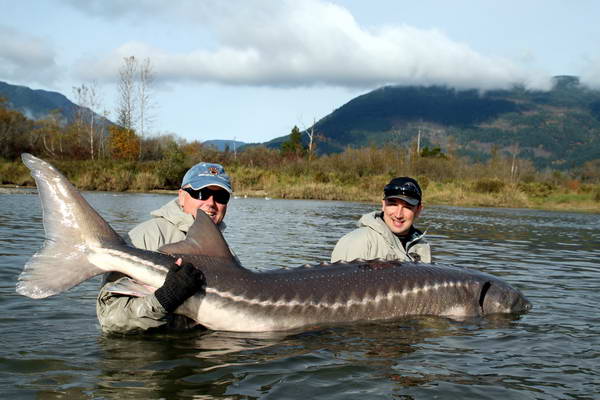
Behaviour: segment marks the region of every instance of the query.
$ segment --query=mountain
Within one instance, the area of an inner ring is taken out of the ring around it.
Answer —
[[[222,151],[226,150],[227,148],[231,151],[238,150],[243,146],[247,144],[247,143],[239,141],[229,140],[208,140],[203,142],[203,145],[210,146],[217,150]]]
[[[345,147],[384,146],[390,144],[406,146],[415,143],[419,138],[421,147],[440,147],[444,153],[451,148],[460,155],[467,156],[475,160],[486,160],[494,150],[531,160],[537,168],[572,168],[594,159],[600,159],[600,91],[587,88],[581,85],[577,76],[556,76],[552,90],[546,91],[530,91],[518,86],[508,90],[497,90],[482,92],[475,90],[460,90],[444,87],[386,86],[355,98],[317,122],[313,128],[320,137],[317,143],[317,152],[324,153],[341,152]],[[288,138],[288,134],[266,143],[268,147],[278,148]],[[307,136],[303,134],[303,140],[307,142]]]
[[[30,119],[35,120],[43,119],[53,111],[58,110],[65,123],[70,123],[75,120],[79,109],[85,114],[91,111],[86,108],[82,108],[70,101],[67,97],[60,93],[51,91],[41,90],[35,90],[25,86],[14,85],[0,81],[0,97],[6,99],[8,108],[18,111]],[[113,124],[108,119],[96,114],[97,120],[107,124]]]

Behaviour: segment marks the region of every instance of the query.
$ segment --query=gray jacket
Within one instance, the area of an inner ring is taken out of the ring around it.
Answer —
[[[359,228],[343,236],[337,243],[331,255],[331,261],[351,261],[357,259],[370,260],[374,259],[431,262],[431,252],[429,244],[423,238],[425,234],[412,227],[405,247],[399,237],[388,228],[383,219],[381,210],[362,215],[358,223]]]
[[[153,294],[143,297],[133,297],[111,293],[106,288],[119,280],[128,278],[121,274],[113,272],[106,274],[103,285],[97,298],[97,315],[103,331],[117,333],[125,333],[145,331],[151,328],[164,327],[178,329],[187,329],[194,326],[195,322],[183,316],[167,313]],[[136,247],[148,250],[156,251],[163,245],[183,240],[194,221],[192,216],[183,212],[176,198],[150,214],[155,217],[138,225],[128,233],[130,242]],[[226,227],[222,222],[218,227],[222,230]]]

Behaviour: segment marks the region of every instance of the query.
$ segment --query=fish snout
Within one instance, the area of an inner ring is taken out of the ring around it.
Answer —
[[[520,291],[506,284],[487,281],[483,284],[480,294],[479,303],[482,315],[496,314],[503,313],[518,314],[526,312],[532,308],[532,304],[527,299]]]

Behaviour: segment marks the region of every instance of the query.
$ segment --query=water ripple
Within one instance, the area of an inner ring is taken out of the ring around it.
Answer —
[[[95,298],[100,282],[98,277],[54,298],[35,301],[15,294],[14,285],[24,263],[42,245],[44,235],[37,196],[26,194],[0,195],[0,286],[1,328],[0,369],[0,391],[8,398],[318,398],[437,398],[592,399],[600,392],[600,378],[596,368],[600,360],[600,319],[596,310],[600,300],[600,215],[529,210],[428,207],[418,225],[427,231],[436,262],[457,264],[501,276],[524,291],[535,306],[531,312],[517,318],[501,316],[460,321],[428,317],[408,318],[397,321],[334,327],[307,332],[258,335],[195,331],[177,334],[110,336],[101,334],[95,315]],[[376,205],[337,202],[248,199],[233,199],[227,215],[226,239],[246,267],[259,270],[326,261],[337,239],[353,228],[361,214],[377,209]],[[120,234],[149,217],[147,213],[171,199],[171,195],[83,193]]]

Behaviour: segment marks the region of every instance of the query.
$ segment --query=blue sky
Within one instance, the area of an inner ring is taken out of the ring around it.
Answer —
[[[28,1],[0,0],[0,80],[33,88],[59,91],[74,101],[73,87],[96,83],[102,104],[98,112],[107,111],[113,120],[116,114],[118,69],[124,57],[149,58],[154,72],[152,133],[157,134],[173,133],[187,140],[234,139],[246,142],[263,142],[289,133],[294,125],[305,128],[357,96],[387,84],[440,84],[460,88],[502,88],[518,83],[537,89],[547,89],[552,75],[578,75],[586,85],[600,89],[600,2],[593,0],[505,0],[501,1],[469,0],[370,0],[227,0],[118,1],[114,0],[48,0]]]

